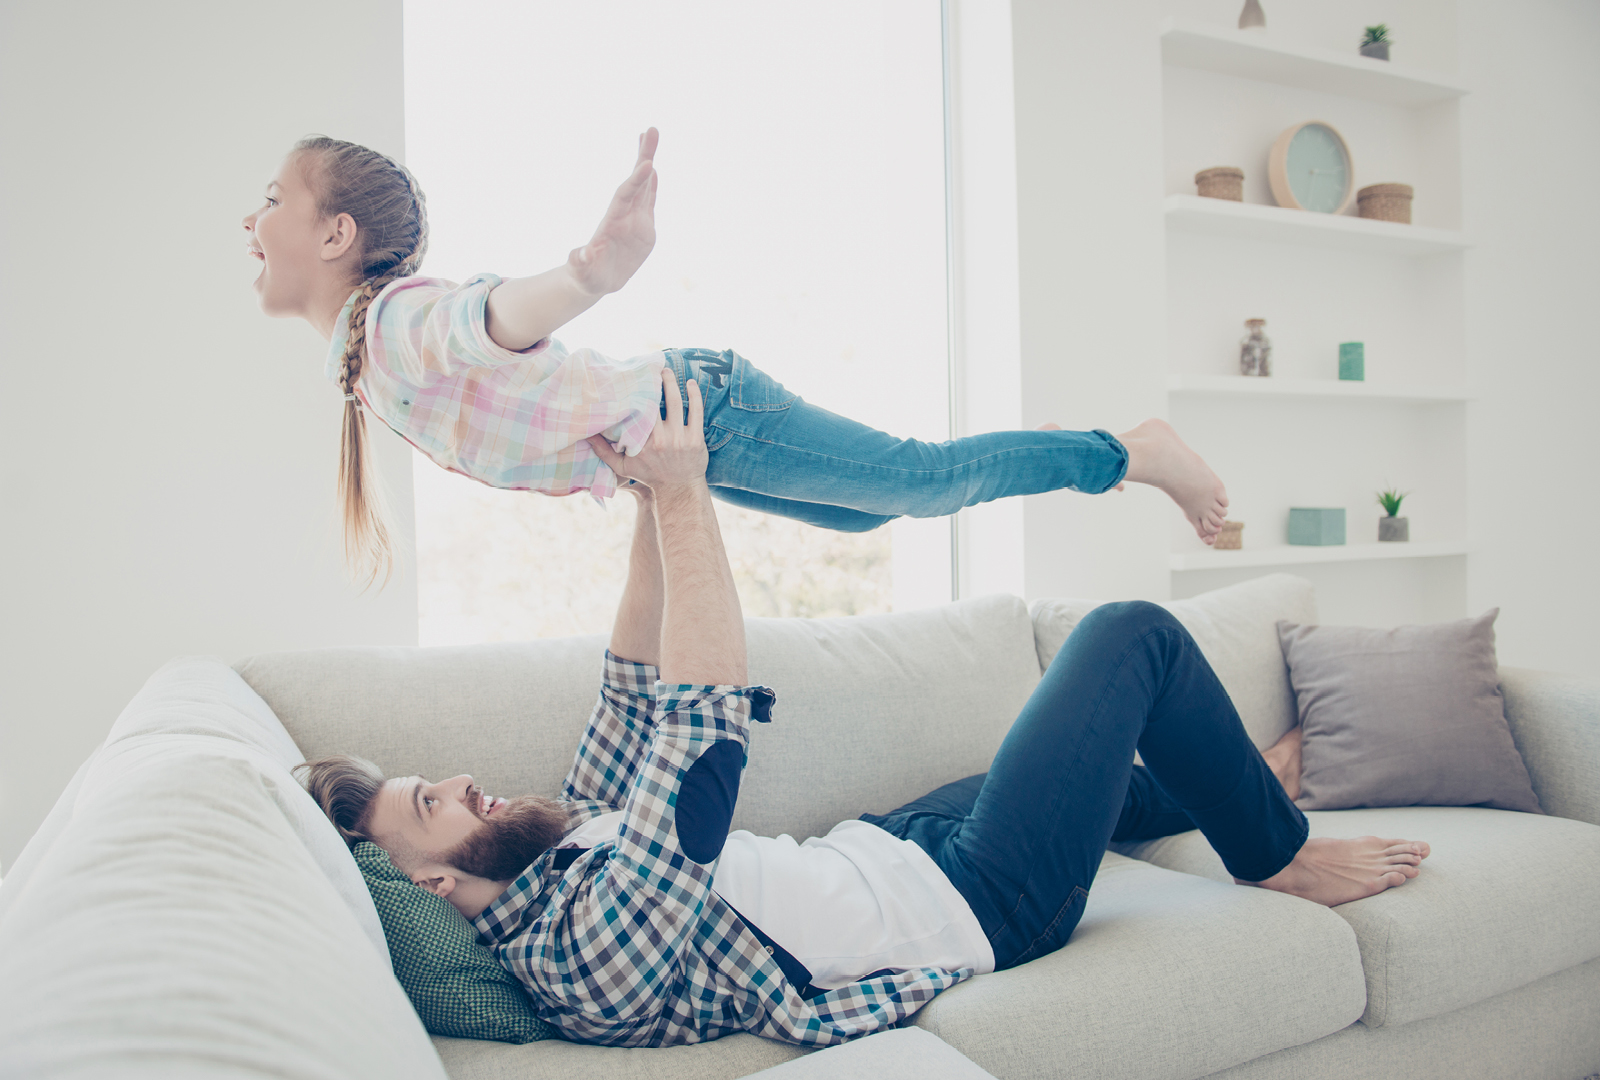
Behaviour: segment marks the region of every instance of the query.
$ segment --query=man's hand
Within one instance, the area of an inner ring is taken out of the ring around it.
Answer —
[[[617,190],[605,215],[588,244],[570,252],[567,266],[579,289],[596,297],[621,289],[651,253],[655,242],[654,208],[657,188],[657,176],[652,160],[658,143],[658,131],[652,127],[640,137],[638,158],[632,173]]]
[[[675,487],[703,480],[709,462],[703,427],[703,401],[697,384],[693,379],[687,383],[688,417],[685,424],[682,400],[673,370],[668,366],[661,371],[667,418],[658,420],[646,443],[637,455],[630,457],[617,452],[603,436],[594,436],[586,440],[595,453],[622,479],[632,479],[644,483],[658,494]]]

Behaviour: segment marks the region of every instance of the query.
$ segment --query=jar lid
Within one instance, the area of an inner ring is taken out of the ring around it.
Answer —
[[[1265,326],[1266,320],[1262,318],[1253,318],[1245,320],[1245,325],[1248,327],[1252,327]]]

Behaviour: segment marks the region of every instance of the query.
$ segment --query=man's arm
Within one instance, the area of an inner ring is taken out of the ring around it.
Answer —
[[[687,384],[689,406],[686,424],[674,373],[669,368],[662,371],[667,415],[657,426],[643,450],[632,458],[617,453],[602,437],[588,440],[598,455],[620,476],[644,481],[654,493],[655,514],[664,583],[664,611],[661,630],[660,663],[663,684],[744,685],[747,665],[742,613],[704,474],[707,462],[703,425],[703,404],[697,382]]]
[[[657,129],[651,128],[640,137],[639,154],[633,171],[618,189],[604,217],[588,244],[571,252],[566,263],[541,274],[504,281],[489,292],[485,328],[494,342],[507,350],[526,351],[596,303],[602,296],[621,289],[652,251],[655,240],[653,211],[658,183],[652,160],[658,141]]]
[[[657,540],[654,497],[649,487],[637,482],[622,487],[637,499],[635,526],[630,554],[627,580],[615,619],[609,649],[617,657],[653,666],[660,666],[664,587],[661,554]]]

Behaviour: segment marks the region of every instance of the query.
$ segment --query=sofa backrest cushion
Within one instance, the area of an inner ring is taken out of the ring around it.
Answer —
[[[749,679],[773,687],[778,696],[771,724],[756,724],[733,825],[765,835],[818,836],[846,818],[891,809],[945,782],[984,770],[1039,677],[1032,625],[1020,599],[994,595],[923,611],[839,619],[748,619]],[[392,775],[419,774],[435,780],[467,771],[491,794],[556,793],[597,697],[606,638],[597,635],[522,643],[440,648],[368,648],[262,655],[242,660],[236,668],[270,705],[307,758],[350,752],[370,758]]]
[[[345,845],[276,754],[294,749],[267,709],[234,672],[218,661],[188,660],[166,665],[136,696],[0,890],[0,1076],[205,1075],[237,1077],[399,1075],[444,1079],[443,1066],[391,971],[370,899]],[[346,886],[360,892],[353,907]]]
[[[1297,704],[1278,638],[1275,622],[1316,623],[1315,590],[1308,580],[1280,572],[1163,605],[1190,633],[1227,691],[1253,741],[1260,748],[1268,747],[1298,722]],[[1044,599],[1032,605],[1039,665],[1045,669],[1080,619],[1102,602],[1065,599]]]

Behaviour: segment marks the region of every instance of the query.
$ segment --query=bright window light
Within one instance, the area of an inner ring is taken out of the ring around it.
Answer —
[[[733,348],[809,400],[900,436],[948,438],[942,81],[939,6],[922,0],[809,0],[805,2],[405,0],[406,157],[427,195],[433,236],[423,273],[458,280],[484,270],[510,277],[548,270],[586,240],[635,158],[637,135],[652,124],[660,129],[657,247],[634,281],[556,334],[567,345],[625,357],[665,347]],[[421,643],[427,645],[514,639],[605,631],[621,591],[633,511],[626,495],[602,510],[586,494],[562,498],[494,491],[417,457],[415,471]],[[878,612],[949,600],[948,521],[903,522],[860,536],[826,531],[717,504],[747,615],[814,616]]]

